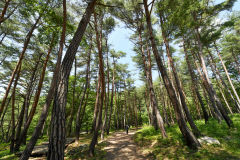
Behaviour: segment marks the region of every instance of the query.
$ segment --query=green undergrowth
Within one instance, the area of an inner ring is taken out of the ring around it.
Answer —
[[[10,148],[9,150],[10,143],[0,143],[0,160],[13,160],[17,159],[16,160],[20,158],[15,155],[16,154],[10,153]],[[36,145],[38,145],[44,142],[48,141],[48,137],[46,136],[44,136],[39,139],[38,140]],[[22,145],[20,148],[20,151],[23,151],[25,149],[26,145]],[[29,141],[31,137],[29,136],[28,135],[27,142],[28,144],[28,140]]]
[[[95,156],[93,157],[89,157],[88,151],[90,142],[91,142],[92,136],[92,134],[81,134],[78,143],[74,143],[68,146],[66,150],[65,151],[65,159],[69,160],[73,160],[78,159],[78,160],[85,159],[89,160],[100,159],[104,159],[104,157],[106,153],[103,149],[107,144],[103,141],[104,142],[100,141],[100,137],[97,139],[99,139],[99,143],[96,146],[95,152]],[[14,154],[10,153],[9,147],[10,145],[10,143],[0,143],[0,160],[18,160],[19,158]],[[38,140],[36,145],[40,145],[41,143],[49,141],[47,136],[43,136]],[[24,145],[22,145],[20,149],[20,151],[23,151],[24,150],[26,146]],[[27,142],[29,141],[31,137],[29,136],[28,135]],[[109,135],[110,135],[115,132],[111,131]],[[107,135],[105,134],[105,139],[109,136]]]
[[[134,135],[134,139],[137,144],[142,147],[142,152],[148,155],[150,159],[195,159],[200,159],[223,160],[235,160],[240,159],[240,114],[235,114],[230,116],[234,123],[234,128],[229,129],[225,122],[219,123],[215,120],[211,118],[207,124],[204,123],[204,120],[199,120],[195,122],[197,126],[203,135],[207,136],[212,137],[219,140],[221,144],[219,145],[208,145],[204,144],[198,151],[191,149],[187,147],[179,129],[176,124],[170,127],[166,128],[168,138],[162,139],[160,131],[156,131],[153,127],[149,126],[145,126]]]

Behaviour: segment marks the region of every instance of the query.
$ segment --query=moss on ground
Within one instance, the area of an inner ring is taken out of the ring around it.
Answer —
[[[230,116],[234,123],[234,128],[228,128],[225,122],[219,124],[216,120],[212,119],[206,124],[201,120],[196,121],[196,124],[203,135],[215,138],[219,140],[221,144],[219,145],[204,145],[197,151],[189,149],[186,145],[179,129],[176,125],[166,128],[167,133],[169,138],[165,139],[162,139],[160,131],[156,131],[153,127],[149,126],[145,126],[134,135],[134,139],[137,144],[142,147],[142,152],[148,154],[150,159],[203,159],[220,160],[235,160],[240,159],[240,143],[239,139],[240,135],[240,114],[235,114]]]

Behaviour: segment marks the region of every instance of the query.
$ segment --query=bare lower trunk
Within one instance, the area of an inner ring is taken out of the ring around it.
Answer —
[[[164,66],[161,58],[159,55],[155,41],[155,39],[153,35],[153,31],[151,21],[151,17],[148,8],[147,0],[143,0],[145,11],[147,24],[149,36],[151,43],[154,55],[163,80],[169,96],[173,105],[174,108],[177,114],[176,116],[178,123],[180,129],[187,143],[187,145],[191,147],[196,149],[197,148],[201,145],[200,144],[194,135],[189,129],[187,126],[181,111],[180,106],[178,102],[177,98],[172,85],[168,77],[166,70]]]
[[[166,36],[162,26],[162,34],[166,48],[167,55],[169,60],[174,77],[175,78],[176,86],[177,89],[179,94],[181,103],[186,116],[187,120],[189,123],[192,130],[195,135],[195,136],[199,137],[201,134],[194,122],[192,117],[190,113],[187,105],[185,99],[183,91],[182,87],[181,89],[180,81],[177,74],[176,68],[175,68],[172,56],[172,53],[170,51],[169,43]],[[162,24],[163,26],[163,22],[162,17],[160,17],[161,21],[161,26]]]
[[[101,125],[102,119],[102,109],[104,104],[105,88],[105,81],[104,70],[104,66],[102,50],[102,31],[99,32],[98,29],[97,24],[96,13],[94,13],[94,20],[96,35],[97,43],[99,63],[99,71],[100,79],[99,77],[100,86],[101,90],[100,91],[99,105],[97,106],[98,108],[97,116],[96,125],[94,129],[92,140],[89,146],[89,153],[92,157],[94,154],[95,146],[97,142],[98,137],[98,133]]]
[[[79,131],[79,135],[80,134],[82,123],[83,125],[83,119],[85,115],[86,106],[88,101],[89,93],[89,91],[87,91],[84,105],[83,106],[82,111],[80,116],[79,125],[79,129],[80,127]],[[88,135],[88,124],[86,124],[87,133]],[[90,82],[88,85],[89,89],[90,87]]]
[[[218,108],[222,116],[226,122],[229,127],[231,127],[233,126],[233,122],[232,121],[227,114],[222,105],[222,104],[217,96],[212,84],[208,76],[206,65],[203,56],[203,47],[200,38],[200,34],[198,28],[196,28],[195,31],[199,48],[199,54],[200,62],[202,67],[203,75],[203,80],[205,83],[207,91],[209,92],[209,96],[215,101]]]
[[[11,137],[10,152],[13,153],[14,151],[15,135],[15,97],[16,89],[18,82],[18,81],[20,77],[21,67],[23,65],[20,65],[18,70],[16,78],[14,84],[12,95],[12,111],[11,115],[12,125],[11,129],[12,129]]]
[[[90,19],[91,15],[94,10],[96,2],[96,0],[90,0],[80,22],[72,40],[67,50],[64,58],[62,62],[58,80],[56,92],[54,100],[53,107],[51,125],[51,134],[49,139],[48,160],[62,160],[64,159],[65,139],[65,112],[66,102],[68,87],[68,83],[69,77],[74,59],[78,48]]]
[[[184,47],[185,58],[188,66],[188,70],[189,70],[192,82],[192,85],[193,89],[197,96],[198,100],[200,103],[203,113],[205,121],[206,124],[208,120],[208,115],[205,107],[201,96],[198,88],[198,84],[194,74],[194,72],[191,65],[187,51],[185,44],[184,44],[183,48]]]
[[[52,99],[55,93],[56,88],[58,83],[57,82],[60,73],[60,67],[62,56],[63,47],[65,39],[66,23],[66,2],[67,1],[63,0],[63,18],[64,16],[63,22],[63,26],[60,44],[56,66],[51,84],[46,100],[45,104],[43,107],[43,109],[37,125],[31,138],[29,143],[27,145],[20,159],[24,160],[29,158],[30,155],[40,135],[43,126],[45,121],[48,114],[48,111],[52,101]],[[66,52],[67,57],[74,57],[70,61],[70,63],[74,63],[73,62],[77,49],[83,35],[83,31],[84,31],[87,25],[91,15],[91,11],[88,16],[90,17],[88,19],[85,14],[82,19],[84,19],[81,21],[77,31],[79,32],[76,32],[81,34],[77,36],[76,35],[69,47],[71,47],[70,52],[68,48],[67,54]],[[57,153],[56,151],[50,149],[52,154]],[[53,157],[52,159],[55,159],[55,156],[51,156]],[[73,56],[70,56],[72,52]],[[60,139],[54,139],[57,141]],[[65,75],[69,75],[69,72],[68,74]],[[94,9],[89,9],[92,10],[93,10]],[[57,143],[52,144],[53,145]]]
[[[73,93],[72,100],[72,105],[70,113],[70,116],[67,128],[68,130],[68,136],[70,136],[72,132],[72,126],[73,118],[75,114],[74,115],[75,103],[75,96],[76,86],[76,82],[77,76],[76,78],[77,70],[77,60],[75,56],[75,62],[74,77],[73,87],[73,91],[72,95]]]
[[[149,49],[147,47],[148,58],[148,62],[149,64],[147,66],[147,62],[144,50],[142,38],[142,30],[141,25],[138,30],[139,35],[139,39],[141,48],[141,52],[144,65],[144,70],[145,70],[148,87],[150,96],[150,100],[153,105],[152,106],[152,116],[153,124],[156,130],[159,128],[161,129],[162,137],[164,138],[168,137],[167,136],[164,126],[164,123],[162,118],[160,114],[160,112],[158,108],[158,105],[156,97],[154,90],[152,81],[151,64],[151,57]]]
[[[219,52],[217,47],[216,43],[214,43],[215,47],[216,50],[219,58],[223,67],[229,82],[229,83],[231,86],[235,96],[237,99],[238,104],[240,104],[240,99],[236,90],[229,75],[228,71],[225,65]],[[238,106],[239,108],[238,109],[240,110],[240,106]]]
[[[217,68],[213,58],[209,50],[209,54],[211,58],[211,61],[208,56],[208,58],[209,64],[210,62],[211,69],[214,74],[213,75],[215,78],[219,87],[220,92],[223,98],[225,103],[231,114],[233,114],[232,110],[228,103],[226,98],[225,97],[223,90],[224,86],[223,84],[225,84],[225,83],[220,74]],[[229,91],[229,90],[227,87],[228,91]],[[217,76],[218,74],[218,78]],[[230,93],[231,95],[231,92]],[[233,100],[234,102],[234,99]]]
[[[106,50],[107,56],[107,93],[105,97],[105,112],[103,124],[101,130],[101,138],[103,141],[104,137],[104,133],[106,128],[108,115],[108,112],[109,108],[108,110],[109,104],[109,84],[110,80],[109,75],[109,64],[108,55],[109,57],[108,52],[108,39],[107,41],[108,36],[106,39],[106,44],[107,52]]]
[[[114,67],[112,73],[112,91],[111,96],[110,107],[109,120],[108,118],[107,129],[106,128],[107,131],[107,135],[109,135],[109,131],[111,126],[111,121],[113,106],[113,99],[115,84],[115,63],[114,58],[113,56],[113,61],[114,65],[113,63]]]
[[[93,132],[96,126],[96,124],[98,113],[97,115],[99,108],[98,109],[99,102],[100,88],[100,84],[101,86],[100,81],[100,74],[98,74],[97,88],[96,91],[96,98],[95,102],[94,111],[93,119],[91,131],[90,133],[94,133]]]
[[[27,132],[33,118],[34,114],[35,114],[39,99],[42,88],[43,83],[45,75],[45,70],[46,72],[47,65],[50,55],[51,52],[53,47],[54,37],[53,37],[51,42],[50,47],[43,66],[41,75],[39,81],[37,90],[34,97],[34,101],[29,115],[27,121],[27,122],[24,126],[24,128],[21,134],[20,133],[20,137],[15,147],[16,151],[18,151],[23,139],[27,136]]]
[[[92,43],[90,49],[90,50],[88,54],[87,68],[86,71],[85,86],[83,94],[81,99],[80,102],[77,113],[76,120],[75,132],[75,136],[76,140],[79,140],[80,128],[80,116],[82,109],[82,105],[86,96],[87,89],[89,88],[88,83],[89,85],[89,77],[90,67],[91,55]]]

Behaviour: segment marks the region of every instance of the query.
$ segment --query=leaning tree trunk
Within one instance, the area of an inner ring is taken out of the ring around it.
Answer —
[[[98,73],[97,90],[96,88],[96,98],[94,108],[94,112],[92,126],[90,133],[94,133],[93,132],[96,126],[97,114],[99,109],[98,105],[99,107],[99,102],[100,88],[100,73]]]
[[[211,105],[209,105],[211,110],[211,112],[213,115],[218,121],[219,123],[222,119],[222,115],[216,105],[216,103],[214,99],[213,94],[210,90],[208,86],[207,80],[206,79],[201,71],[200,67],[196,61],[197,61],[197,58],[196,58],[194,53],[192,53],[192,55],[194,59],[194,63],[199,74],[202,80],[202,85],[204,90],[205,89],[204,91],[206,91],[208,95],[209,99],[211,103]],[[209,104],[206,96],[205,94],[206,101],[207,99],[207,104]]]
[[[223,98],[225,103],[231,114],[233,114],[232,109],[229,105],[229,103],[228,103],[224,93],[223,90],[223,89],[227,89],[228,93],[230,94],[233,101],[236,102],[236,101],[233,97],[231,93],[231,92],[227,86],[220,73],[219,70],[218,70],[213,58],[210,51],[209,50],[209,54],[211,58],[211,61],[209,57],[208,56],[208,60],[210,64],[211,69],[214,74],[213,75],[217,82],[218,87],[219,85],[219,90]],[[217,76],[218,74],[218,78]]]
[[[75,133],[75,137],[77,141],[79,140],[80,128],[80,116],[82,109],[82,105],[86,96],[85,97],[88,87],[89,89],[88,83],[89,85],[89,79],[90,65],[91,57],[92,43],[90,49],[90,50],[88,54],[88,59],[87,63],[86,76],[85,81],[86,79],[84,91],[81,99],[80,102],[77,113],[76,120]]]
[[[22,63],[22,61],[24,57],[25,53],[27,49],[31,38],[33,33],[37,26],[37,25],[41,18],[41,16],[40,14],[38,18],[34,24],[31,28],[27,35],[25,40],[24,43],[23,49],[20,55],[19,59],[15,68],[13,71],[9,82],[4,96],[2,100],[2,102],[0,108],[0,118],[2,113],[2,112],[5,106],[6,101],[10,90],[15,76],[19,68]]]
[[[4,134],[5,136],[4,130],[5,132],[4,128],[3,123],[4,125],[4,119],[5,115],[7,112],[8,107],[6,107],[3,112],[3,114],[1,118],[0,125],[0,127],[2,131],[1,140],[0,139],[1,143],[4,139]],[[11,101],[11,98],[13,97],[9,97],[8,100],[7,104],[5,105],[8,106]]]
[[[18,152],[23,139],[27,136],[27,132],[33,118],[34,114],[35,114],[38,103],[40,96],[45,75],[45,70],[46,72],[47,65],[50,55],[50,54],[52,51],[52,50],[54,43],[54,34],[53,37],[51,41],[50,47],[49,49],[45,60],[44,63],[42,70],[42,71],[39,81],[37,90],[34,97],[34,102],[33,102],[31,110],[27,120],[27,122],[24,126],[24,128],[21,134],[20,135],[19,139],[16,143],[15,148],[16,152],[17,150]]]
[[[159,111],[156,97],[153,86],[152,80],[151,67],[151,62],[150,53],[148,50],[149,61],[149,65],[147,65],[146,61],[146,57],[144,53],[143,43],[141,34],[142,34],[141,28],[139,28],[138,31],[139,35],[139,39],[141,48],[142,57],[146,74],[147,81],[148,83],[148,87],[150,95],[150,99],[153,105],[152,106],[153,123],[155,128],[156,129],[160,128],[161,129],[161,133],[163,138],[166,138],[167,136],[164,126],[164,123]]]
[[[224,80],[220,73],[220,72],[217,67],[214,60],[213,56],[209,50],[209,54],[211,58],[211,59],[213,62],[214,68],[217,74],[220,79],[221,82],[223,86],[223,89],[226,89],[228,94],[230,95],[232,100],[233,100],[235,105],[238,111],[238,108],[240,108],[240,104],[237,102],[228,86],[227,85]]]
[[[63,47],[65,39],[66,23],[66,0],[63,0],[63,23],[62,32],[58,54],[57,60],[53,76],[49,91],[48,92],[45,103],[43,107],[42,112],[38,121],[38,123],[34,131],[30,140],[22,154],[20,159],[23,160],[24,160],[28,159],[40,135],[46,119],[47,117],[49,108],[52,102],[53,97],[55,93],[57,82],[58,77],[60,69],[60,67],[62,56]]]
[[[98,136],[98,132],[100,128],[102,120],[102,110],[104,102],[105,90],[105,81],[103,56],[102,49],[102,32],[101,30],[99,34],[96,14],[94,11],[94,24],[96,33],[97,45],[98,50],[99,66],[99,71],[100,93],[99,102],[97,107],[98,109],[97,115],[96,124],[94,128],[93,135],[91,142],[89,146],[89,153],[92,157],[94,154],[95,146],[97,142]]]
[[[151,42],[153,52],[159,69],[169,96],[170,98],[177,115],[176,115],[179,127],[187,143],[187,145],[191,147],[192,148],[197,148],[201,145],[200,144],[194,135],[190,130],[187,125],[184,119],[184,117],[181,111],[180,106],[178,102],[177,97],[175,93],[172,85],[168,77],[166,70],[164,66],[161,58],[159,55],[155,40],[155,38],[153,34],[153,31],[151,21],[151,17],[148,8],[147,0],[143,0],[145,10],[147,25],[148,30],[149,34],[149,38]]]
[[[200,38],[200,34],[198,29],[196,26],[195,32],[198,44],[199,50],[198,55],[200,59],[200,62],[201,64],[204,77],[203,82],[204,80],[206,84],[206,88],[208,88],[208,91],[216,103],[216,104],[224,119],[229,127],[233,127],[233,123],[231,119],[229,117],[224,109],[222,104],[218,97],[217,96],[216,91],[215,91],[211,82],[208,76],[208,74],[204,58],[203,57],[203,46]]]
[[[20,79],[21,66],[23,65],[20,65],[18,70],[17,75],[15,80],[13,89],[12,94],[12,113],[11,115],[12,125],[11,129],[12,128],[11,138],[10,151],[12,154],[14,151],[15,135],[15,103],[16,89],[18,82],[19,77]]]
[[[148,94],[149,91],[147,87],[147,81],[146,84],[146,89],[144,95],[145,93],[145,99],[144,97],[145,101],[145,102],[147,110],[149,122],[149,126],[151,124],[153,124],[152,121],[153,118],[152,117],[150,109],[151,105],[150,97],[149,96],[149,92]],[[149,98],[149,102],[148,100]]]
[[[106,44],[107,52],[106,50],[107,56],[107,95],[105,97],[105,110],[104,119],[101,130],[101,138],[103,141],[104,137],[104,133],[106,128],[108,115],[109,99],[109,84],[110,80],[109,75],[109,60],[108,56],[109,58],[108,47],[108,41],[106,37]]]
[[[42,52],[39,56],[37,61],[33,69],[32,74],[32,75],[28,84],[26,91],[26,96],[24,98],[24,102],[18,119],[19,123],[17,127],[16,134],[16,142],[18,142],[20,137],[21,132],[21,128],[23,123],[24,115],[25,117],[25,123],[27,120],[28,113],[24,113],[29,109],[25,109],[29,107],[29,103],[31,98],[31,94],[33,90],[33,87],[36,76],[36,73],[38,69],[39,64],[41,60],[41,58],[43,54]],[[24,138],[23,142],[25,140]]]
[[[82,18],[71,42],[68,49],[67,50],[65,56],[61,65],[56,91],[56,94],[54,98],[53,108],[52,112],[51,129],[51,134],[49,140],[48,159],[50,160],[59,159],[57,160],[62,160],[64,159],[65,137],[65,112],[66,102],[68,87],[68,83],[69,77],[74,59],[78,48],[83,36],[83,35],[90,20],[91,15],[94,10],[96,2],[96,0],[90,0],[89,2],[88,0],[88,5],[84,14]]]
[[[215,42],[214,41],[214,45],[217,52],[219,58],[223,67],[229,82],[229,83],[231,86],[235,96],[237,99],[238,104],[240,104],[240,99],[236,90],[229,75],[228,71],[223,61],[219,51]],[[238,108],[240,111],[240,108],[238,105],[239,108]]]
[[[195,135],[195,136],[199,137],[201,134],[194,122],[187,105],[185,99],[184,95],[183,90],[181,87],[179,78],[177,74],[176,68],[175,68],[172,56],[172,52],[171,54],[169,43],[165,34],[165,33],[163,25],[164,22],[163,21],[162,15],[160,15],[161,26],[162,30],[162,36],[165,44],[167,55],[168,58],[171,66],[172,72],[174,76],[176,84],[176,87],[179,94],[181,103],[186,116],[187,120],[189,123],[192,130]]]
[[[70,116],[67,128],[68,130],[68,136],[71,136],[72,130],[72,126],[73,118],[75,114],[74,115],[75,103],[75,98],[76,84],[77,76],[76,78],[77,70],[77,60],[75,56],[75,62],[74,75],[73,90],[72,95],[73,93],[72,100],[72,105],[70,113]]]
[[[88,90],[86,94],[86,96],[82,111],[80,116],[79,125],[80,123],[79,129],[80,127],[79,134],[81,130],[81,126],[83,123],[83,119],[85,115],[86,106],[88,101],[89,94],[89,90]],[[90,83],[89,81],[88,88],[89,89],[90,87]],[[86,125],[87,127],[87,124]],[[87,133],[88,135],[88,132]]]
[[[191,77],[193,89],[196,94],[201,106],[203,113],[205,121],[206,124],[208,120],[208,115],[205,107],[201,96],[199,91],[197,81],[195,77],[194,72],[190,63],[189,57],[187,53],[187,50],[184,43],[183,45],[185,56],[185,57],[188,67],[189,72]]]
[[[5,21],[6,19],[5,20],[5,15],[9,6],[9,5],[11,1],[12,0],[6,0],[5,3],[4,7],[3,7],[0,17],[0,26],[1,24],[1,23]]]
[[[109,135],[109,131],[111,126],[111,121],[113,106],[113,99],[115,84],[115,65],[114,56],[113,59],[113,64],[112,79],[112,91],[111,95],[110,108],[109,119],[108,120],[107,127],[106,131],[107,129],[107,135]]]

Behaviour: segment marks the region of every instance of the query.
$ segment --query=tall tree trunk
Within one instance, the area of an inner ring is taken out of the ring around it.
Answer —
[[[147,85],[147,81],[146,83],[145,97],[144,100],[145,98],[145,102],[148,114],[149,124],[149,125],[152,124],[152,116],[150,110],[151,105],[150,102],[151,104],[150,100],[148,102],[148,99],[151,99],[149,97],[148,91],[149,91],[147,87],[149,87]]]
[[[72,95],[73,93],[72,100],[72,105],[70,113],[70,116],[67,128],[68,130],[68,136],[70,136],[72,132],[72,126],[73,118],[75,114],[74,115],[75,103],[75,96],[76,86],[76,82],[77,76],[76,78],[77,66],[77,59],[75,56],[75,61],[74,76],[73,88],[73,92]]]
[[[114,114],[116,121],[115,120],[116,124],[116,128],[118,131],[119,127],[119,123],[118,114],[119,116],[118,109],[119,105],[117,101],[117,93],[120,93],[118,91],[119,87],[118,85],[118,89],[116,86],[115,89],[114,94],[115,106],[115,110]]]
[[[2,100],[2,102],[0,108],[0,118],[2,113],[2,112],[5,106],[6,101],[13,82],[15,76],[21,64],[28,46],[33,33],[37,26],[37,25],[41,18],[41,16],[40,14],[37,20],[36,20],[34,24],[31,28],[27,35],[25,40],[24,43],[23,49],[21,53],[18,61],[16,66],[15,67],[13,71],[9,82],[4,96]]]
[[[221,75],[220,72],[217,67],[215,63],[214,64],[214,60],[213,57],[209,51],[210,54],[209,54],[211,58],[211,59],[213,62],[212,64],[214,65],[214,69],[216,72],[219,78],[223,89],[227,91],[226,95],[227,94],[229,94],[231,98],[234,103],[237,110],[238,110],[238,109],[240,106],[240,105],[234,97],[230,89],[225,82],[225,81]]]
[[[210,94],[208,95],[211,95],[216,103],[216,104],[224,119],[229,127],[231,127],[233,126],[233,122],[232,121],[227,114],[224,109],[221,102],[220,101],[216,94],[216,91],[215,91],[211,82],[208,76],[208,74],[204,58],[203,57],[203,46],[200,38],[200,34],[198,29],[196,26],[195,32],[198,44],[199,50],[198,55],[199,53],[200,62],[202,67],[203,75],[203,80],[206,84],[206,90],[208,87],[208,90],[207,90]]]
[[[30,113],[28,117],[26,125],[24,125],[24,128],[21,134],[20,133],[20,137],[18,141],[19,142],[16,142],[15,148],[16,152],[17,150],[18,152],[23,139],[27,136],[27,132],[33,118],[34,114],[35,114],[39,99],[42,88],[43,83],[45,75],[45,70],[46,72],[47,65],[50,55],[50,54],[52,51],[52,50],[54,43],[54,34],[53,37],[51,41],[50,47],[47,54],[46,58],[44,62],[43,69],[42,67],[42,72],[39,80],[38,87],[35,94],[34,99]]]
[[[106,131],[107,129],[107,135],[109,135],[109,131],[111,126],[111,121],[113,106],[113,98],[115,86],[115,61],[113,56],[113,64],[112,79],[112,91],[111,95],[110,108],[109,119],[108,120],[107,127]]]
[[[106,44],[107,52],[106,50],[107,56],[107,96],[105,96],[105,110],[104,119],[101,130],[101,138],[103,141],[104,137],[104,133],[106,128],[107,122],[108,113],[109,101],[109,80],[110,82],[109,73],[109,64],[108,55],[109,57],[108,48],[108,36],[106,39]]]
[[[4,119],[5,115],[7,112],[8,107],[6,107],[5,108],[3,114],[1,118],[0,127],[2,131],[1,140],[2,141],[4,141],[4,137],[5,133],[3,132],[5,132],[3,124],[4,124]],[[10,96],[6,105],[7,106],[8,106],[11,101],[12,96],[11,98]]]
[[[75,56],[78,48],[90,19],[91,15],[94,10],[95,4],[96,4],[96,0],[89,0],[88,3],[85,13],[83,15],[78,27],[70,44],[69,47],[66,52],[65,56],[61,65],[56,91],[56,93],[54,99],[52,115],[51,124],[51,134],[49,140],[48,160],[59,159],[57,160],[62,160],[64,159],[65,137],[65,112],[66,102],[68,87],[68,82],[70,73]]]
[[[186,63],[187,61],[188,68],[191,78],[192,82],[192,86],[195,93],[196,93],[197,97],[202,109],[205,121],[206,124],[208,120],[208,118],[209,118],[205,107],[201,96],[198,88],[198,84],[193,70],[189,59],[189,54],[188,56],[187,50],[185,44],[183,44],[184,51],[185,55]]]
[[[194,54],[192,54],[194,59],[194,62],[198,72],[201,77],[202,81],[202,85],[205,90],[203,91],[206,91],[209,97],[209,99],[211,103],[211,105],[209,105],[211,110],[211,112],[216,119],[220,122],[222,119],[222,115],[217,107],[214,99],[213,94],[208,87],[208,83],[207,82],[205,77],[204,79],[204,76],[201,71],[200,67],[196,61],[197,61],[197,60]],[[209,100],[207,98],[206,95],[205,96],[207,101]]]
[[[10,123],[9,121],[6,134],[6,138],[5,142],[8,143],[9,142],[11,137],[9,136],[10,132],[10,129],[12,125],[12,120],[10,120]]]
[[[98,73],[98,79],[97,83],[96,87],[97,85],[96,94],[97,92],[96,97],[94,109],[94,112],[92,126],[90,133],[93,133],[94,129],[96,126],[97,117],[98,113],[97,115],[99,108],[98,109],[99,102],[100,88],[101,88],[100,83],[100,73]]]
[[[153,52],[159,69],[167,91],[177,115],[176,115],[179,126],[180,129],[187,143],[187,145],[191,147],[192,148],[197,148],[201,145],[200,144],[194,135],[189,129],[184,119],[184,116],[183,116],[175,93],[172,85],[168,77],[166,70],[164,66],[161,58],[159,55],[155,40],[153,33],[153,31],[151,21],[151,17],[148,8],[147,0],[143,0],[145,10],[147,25],[149,36],[149,38],[151,42]]]
[[[20,159],[23,160],[24,160],[28,159],[41,133],[41,131],[43,127],[48,114],[48,111],[52,102],[52,100],[54,96],[56,90],[58,78],[59,76],[60,67],[61,63],[63,48],[65,40],[66,24],[67,17],[66,4],[66,0],[63,0],[63,24],[61,37],[57,60],[55,68],[53,75],[52,82],[51,80],[50,88],[47,95],[46,100],[44,105],[39,119],[36,127],[28,144],[27,144],[25,149],[22,154]]]
[[[235,101],[236,103],[236,101],[233,97],[230,90],[229,89],[225,83],[219,72],[219,70],[218,70],[213,58],[209,50],[209,54],[211,58],[211,61],[208,56],[208,58],[209,64],[210,62],[211,69],[214,74],[213,75],[215,78],[219,87],[219,90],[223,98],[225,103],[231,114],[233,114],[232,110],[228,103],[223,91],[223,89],[227,89],[229,94],[230,94],[233,99],[233,101]],[[218,78],[217,76],[218,74]]]
[[[92,157],[94,154],[95,146],[97,142],[98,136],[98,132],[100,128],[102,120],[102,110],[104,102],[105,90],[105,83],[104,66],[103,58],[102,47],[102,31],[101,29],[99,34],[97,23],[97,19],[95,11],[94,13],[94,20],[96,35],[97,43],[99,63],[99,71],[100,79],[99,77],[100,84],[100,88],[101,88],[100,92],[100,96],[98,108],[99,108],[98,111],[97,116],[96,125],[94,129],[93,135],[89,148],[89,153]],[[102,30],[102,27],[101,28]]]
[[[170,113],[171,123],[171,124],[175,124],[174,117],[173,112],[172,114],[172,109],[170,107],[170,103],[171,105],[169,98],[167,101],[167,105]]]
[[[240,99],[237,92],[236,91],[236,90],[229,75],[228,71],[223,61],[219,51],[215,42],[214,41],[214,45],[217,52],[219,58],[223,67],[229,82],[229,84],[230,84],[236,98],[237,98],[238,104],[240,104]],[[240,110],[240,106],[238,106],[239,108],[238,109]]]
[[[85,101],[82,111],[80,117],[79,124],[80,124],[79,128],[80,128],[79,132],[80,134],[82,123],[83,125],[83,119],[85,115],[86,106],[88,101],[89,94],[89,90],[88,90],[87,91]],[[87,133],[88,135],[88,126],[87,125],[89,124],[86,124]],[[90,81],[89,79],[88,89],[91,87],[90,86]]]
[[[23,117],[24,119],[24,128],[27,124],[28,115],[28,111],[30,104],[31,99],[33,95],[33,93],[35,89],[36,84],[35,83],[36,80],[38,75],[37,74],[38,68],[41,61],[41,59],[43,55],[42,51],[39,55],[38,59],[33,69],[31,77],[27,86],[26,93],[26,101],[24,105]],[[24,136],[21,143],[26,144],[26,136]],[[20,137],[20,134],[21,133],[16,133],[19,134],[18,138],[17,136],[16,142],[18,142]],[[20,132],[21,132],[21,127],[20,130],[16,130]]]
[[[161,129],[161,133],[163,138],[166,138],[167,136],[164,126],[164,123],[159,111],[156,96],[154,90],[152,81],[151,64],[151,57],[149,49],[147,47],[148,59],[149,64],[147,66],[146,57],[144,53],[144,50],[142,38],[142,27],[139,27],[138,30],[140,44],[142,57],[144,65],[148,87],[150,96],[150,100],[153,105],[152,106],[153,124],[156,130],[159,128]]]
[[[87,89],[89,88],[88,83],[89,85],[89,75],[90,69],[91,53],[92,47],[92,43],[91,41],[90,49],[88,55],[87,65],[86,72],[85,85],[83,94],[81,99],[80,102],[77,113],[76,120],[75,132],[75,136],[76,140],[79,140],[80,128],[80,116],[82,109],[82,105],[86,96]]]
[[[162,85],[159,86],[162,88],[159,88],[158,93],[159,100],[160,98],[162,102],[162,109],[164,120],[168,127],[170,126],[169,120],[166,109],[166,99],[164,94],[163,91]]]
[[[161,26],[162,30],[162,36],[165,44],[167,56],[169,60],[171,66],[172,72],[174,76],[176,84],[176,87],[179,94],[181,103],[186,116],[187,120],[188,121],[193,132],[195,136],[199,137],[201,134],[194,122],[192,117],[190,113],[187,105],[185,99],[183,92],[183,89],[181,88],[180,81],[177,74],[176,68],[175,68],[172,56],[172,52],[171,54],[169,43],[165,34],[164,28],[163,25],[164,22],[163,21],[162,15],[160,15]]]
[[[11,129],[12,129],[11,137],[10,152],[13,153],[14,151],[15,135],[15,126],[16,128],[15,123],[15,103],[16,89],[18,82],[19,77],[20,79],[21,66],[23,65],[20,65],[18,70],[17,75],[15,80],[13,89],[12,94],[12,110],[11,117],[12,125]]]

